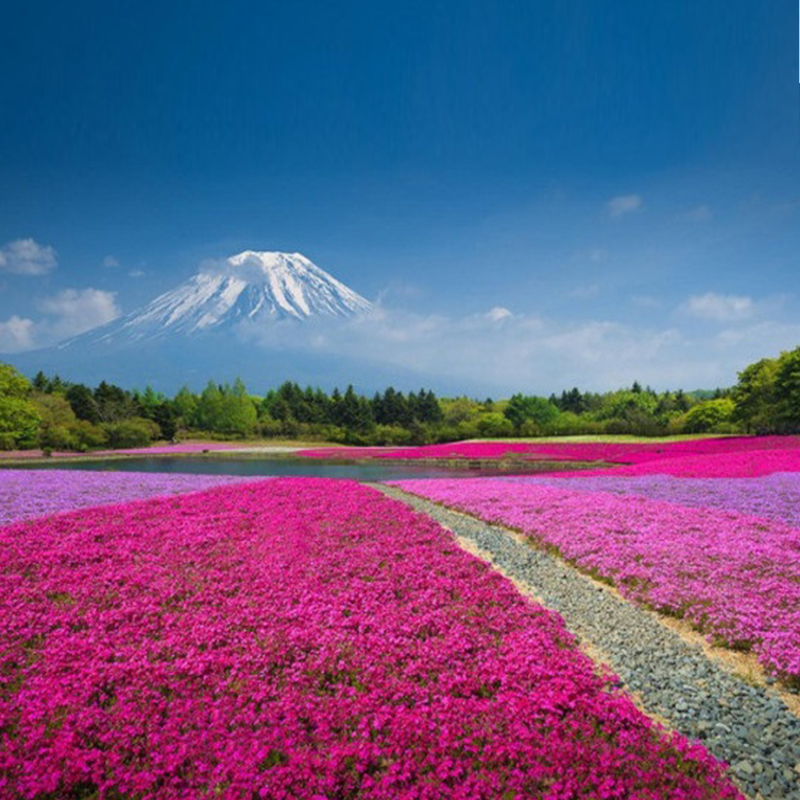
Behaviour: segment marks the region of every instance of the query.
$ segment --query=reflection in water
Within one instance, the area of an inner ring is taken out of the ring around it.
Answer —
[[[374,463],[333,463],[315,459],[267,458],[240,458],[227,456],[221,457],[141,457],[78,461],[62,460],[45,463],[40,462],[25,466],[32,469],[47,468],[102,471],[119,471],[206,474],[223,474],[249,476],[307,476],[349,479],[365,482],[373,482],[417,478],[498,476],[512,473],[499,469],[478,469],[412,464],[405,465]],[[541,473],[541,466],[537,470],[514,469],[513,474]],[[564,465],[553,465],[554,469],[564,469]]]

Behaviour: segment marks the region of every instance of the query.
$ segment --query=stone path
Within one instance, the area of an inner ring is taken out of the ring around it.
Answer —
[[[624,685],[646,712],[689,738],[700,740],[715,757],[730,764],[732,777],[743,792],[756,800],[800,800],[800,719],[791,713],[775,691],[750,685],[709,660],[698,645],[691,644],[660,622],[658,616],[603,589],[561,560],[529,545],[510,531],[442,507],[394,487],[374,485],[379,490],[429,516],[454,532],[468,549],[477,549],[500,571],[561,616],[569,628],[589,651],[597,654],[621,679]]]

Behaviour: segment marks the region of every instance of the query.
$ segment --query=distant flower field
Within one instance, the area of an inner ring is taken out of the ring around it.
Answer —
[[[555,550],[582,569],[614,583],[626,597],[682,617],[729,646],[753,650],[767,668],[793,683],[800,683],[800,531],[776,520],[715,509],[687,507],[642,496],[620,496],[606,492],[573,489],[584,481],[598,489],[597,478],[581,477],[551,485],[522,479],[420,480],[399,482],[402,488],[493,522],[519,529],[539,545]],[[797,508],[797,481],[792,477],[788,492],[792,500],[782,499],[773,517],[792,516]],[[777,498],[776,482],[760,486],[762,502]],[[747,506],[748,487],[741,483],[736,485],[741,495],[730,503]],[[730,481],[712,492],[719,504],[730,485]],[[680,487],[676,498],[685,498],[688,490]]]
[[[587,474],[563,473],[558,475],[513,477],[504,478],[509,481],[554,486],[566,489],[593,492],[607,492],[619,495],[635,495],[696,508],[713,508],[746,514],[784,523],[800,529],[800,472],[778,472],[751,478],[695,478],[661,474],[629,475],[613,471],[601,474],[591,473]]]
[[[202,475],[64,470],[1,469],[0,474],[0,525],[20,520],[104,504],[114,504],[161,495],[169,495],[196,491],[243,480],[239,477],[227,475]]]
[[[522,597],[509,582],[458,548],[448,533],[431,520],[352,482],[311,479],[275,479],[64,514],[0,527],[0,797],[441,798],[677,798],[740,798],[715,761],[700,746],[658,729],[579,652],[559,618]],[[558,490],[505,483],[506,490],[554,493]]]
[[[500,441],[480,442],[465,442],[405,448],[327,448],[300,451],[298,455],[317,458],[461,459],[498,459],[511,456],[533,460],[595,461],[612,463],[642,465],[674,459],[715,456],[724,459],[731,455],[746,454],[752,451],[776,452],[776,460],[784,453],[781,463],[785,470],[790,462],[800,469],[800,437],[769,436],[765,437],[731,437],[711,439],[693,439],[670,442],[594,442],[586,443],[568,442],[504,442]]]

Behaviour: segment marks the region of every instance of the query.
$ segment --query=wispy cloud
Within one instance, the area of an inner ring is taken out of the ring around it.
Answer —
[[[711,208],[705,204],[701,204],[685,211],[679,215],[679,219],[680,219],[692,222],[702,222],[710,219],[713,215]]]
[[[31,238],[10,241],[0,249],[0,272],[30,276],[39,276],[47,274],[57,266],[57,255],[55,250],[50,246],[41,245]]]
[[[612,197],[606,204],[607,213],[614,218],[618,218],[636,211],[643,207],[643,200],[641,196],[637,194],[630,194]]]
[[[116,268],[120,267],[120,262],[115,256],[111,255],[107,255],[103,258],[102,265],[107,268]]]
[[[709,292],[704,294],[691,296],[678,308],[682,313],[700,319],[723,322],[743,320],[751,318],[755,314],[756,306],[752,298],[745,296],[727,295]]]
[[[258,345],[268,350],[322,354],[332,359],[345,358],[366,369],[396,369],[403,374],[415,374],[427,385],[477,393],[503,394],[521,390],[544,393],[575,385],[594,390],[612,389],[638,380],[658,388],[699,388],[733,384],[737,374],[748,362],[800,342],[800,325],[736,325],[737,341],[728,341],[722,331],[711,337],[667,325],[637,325],[602,319],[582,322],[563,322],[521,314],[505,315],[491,311],[462,317],[417,314],[377,307],[373,313],[338,324],[321,321],[273,326],[267,329],[245,324],[238,331],[249,346]]]
[[[35,301],[36,308],[43,315],[36,320],[14,316],[5,321],[0,321],[0,352],[13,353],[49,346],[115,319],[120,313],[115,293],[92,288],[82,289],[65,289],[52,296]]]
[[[34,333],[35,324],[32,320],[14,315],[5,321],[0,321],[0,352],[7,353],[14,353],[32,349],[36,347]]]
[[[513,313],[508,308],[497,306],[489,310],[485,315],[486,318],[493,322],[498,322],[514,317]]]

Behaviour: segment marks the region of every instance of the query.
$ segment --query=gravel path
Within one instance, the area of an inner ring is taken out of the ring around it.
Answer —
[[[689,738],[699,739],[714,756],[729,763],[735,781],[751,798],[800,800],[800,719],[793,715],[777,695],[766,689],[751,686],[712,663],[698,646],[690,644],[658,621],[656,615],[630,603],[599,587],[566,563],[516,539],[509,531],[442,507],[393,487],[374,485],[378,490],[423,512],[490,557],[494,566],[508,577],[527,586],[542,603],[562,616],[568,628],[593,650],[598,652],[646,711]]]

